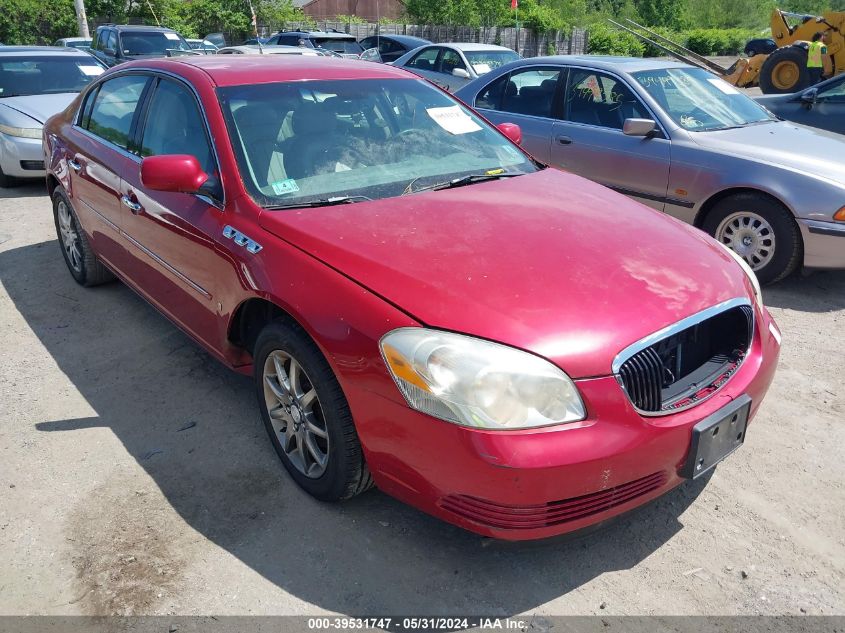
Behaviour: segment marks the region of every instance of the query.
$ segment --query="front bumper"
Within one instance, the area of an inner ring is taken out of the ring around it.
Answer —
[[[715,396],[697,406],[674,415],[646,418],[637,413],[613,375],[576,381],[588,412],[588,420],[544,429],[508,432],[475,430],[436,420],[409,409],[404,403],[378,394],[379,388],[350,392],[350,403],[375,483],[385,492],[439,518],[479,534],[509,540],[536,539],[575,531],[604,521],[650,501],[686,481],[677,474],[688,453],[693,426],[744,393],[752,399],[751,417],[755,414],[773,378],[780,346],[778,332],[766,310],[756,315],[758,323],[750,353],[736,374]]]
[[[801,231],[804,247],[804,266],[808,268],[845,268],[845,223],[839,222],[831,222],[803,219],[799,219],[798,224]]]
[[[46,174],[44,167],[44,157],[41,138],[34,139],[18,137],[0,133],[0,167],[5,175],[12,177],[25,178],[43,178]]]

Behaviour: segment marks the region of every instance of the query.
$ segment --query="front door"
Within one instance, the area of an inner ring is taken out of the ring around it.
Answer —
[[[219,295],[226,284],[237,287],[235,264],[220,245],[226,224],[218,168],[198,102],[187,85],[173,79],[156,78],[139,120],[136,136],[137,150],[141,157],[178,154],[195,156],[209,178],[200,195],[149,190],[144,187],[140,175],[140,163],[124,174],[121,193],[130,203],[123,208],[122,226],[125,231],[132,268],[130,277],[156,306],[209,347],[217,349],[226,325],[220,314],[225,302]]]
[[[666,201],[670,164],[670,140],[658,137],[647,138],[627,136],[622,132],[624,121],[629,118],[654,119],[652,115],[623,80],[610,74],[588,69],[570,68],[561,120],[554,124],[551,143],[551,163],[578,174],[630,196],[662,212]]]

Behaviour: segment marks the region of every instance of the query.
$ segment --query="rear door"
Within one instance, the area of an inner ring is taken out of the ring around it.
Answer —
[[[549,163],[551,159],[551,145],[555,122],[552,114],[560,108],[559,104],[565,83],[565,69],[561,67],[539,65],[518,68],[510,73],[500,77],[481,90],[475,100],[475,106],[491,121],[496,124],[506,122],[517,123],[522,131],[522,147],[539,161]]]
[[[133,170],[125,172],[121,187],[121,196],[129,202],[121,209],[121,224],[127,239],[132,279],[151,302],[206,345],[217,349],[226,326],[217,307],[222,287],[237,288],[238,281],[233,269],[234,263],[220,247],[226,222],[218,164],[199,102],[193,91],[187,84],[172,78],[157,77],[153,81],[138,121],[134,148],[140,157]],[[145,189],[140,179],[140,158],[168,154],[185,154],[195,156],[209,178],[200,195],[174,192],[162,192]]]
[[[560,120],[554,124],[551,147],[551,163],[628,195],[663,212],[666,199],[670,165],[670,141],[666,138],[631,137],[624,134],[622,130],[624,121],[629,118],[656,119],[622,78],[607,72],[574,67],[570,67]]]
[[[149,75],[134,73],[112,78],[102,82],[87,95],[71,133],[67,137],[67,162],[69,170],[71,200],[93,242],[98,255],[119,272],[125,272],[127,267],[126,252],[119,233],[121,226],[121,174],[137,168],[137,158],[128,151],[131,136],[137,121],[138,107],[150,79]]]

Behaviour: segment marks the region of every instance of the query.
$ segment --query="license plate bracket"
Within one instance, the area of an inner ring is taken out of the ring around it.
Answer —
[[[742,395],[695,425],[693,430],[687,459],[678,472],[681,477],[695,479],[711,469],[743,444],[751,405],[751,397]]]

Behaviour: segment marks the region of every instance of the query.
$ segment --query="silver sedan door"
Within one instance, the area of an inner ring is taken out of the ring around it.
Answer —
[[[628,119],[655,119],[623,80],[611,74],[590,69],[570,68],[564,102],[563,119],[554,124],[551,147],[551,163],[600,183],[632,197],[663,212],[667,196],[671,144],[658,127],[654,136],[629,136],[623,133],[624,122]]]
[[[563,87],[561,75],[565,75],[563,67],[547,66],[529,66],[519,68],[498,78],[480,91],[474,105],[487,118],[495,124],[509,122],[518,124],[522,131],[522,147],[538,160],[548,164],[551,159],[551,144],[555,123],[553,113],[556,109]]]

